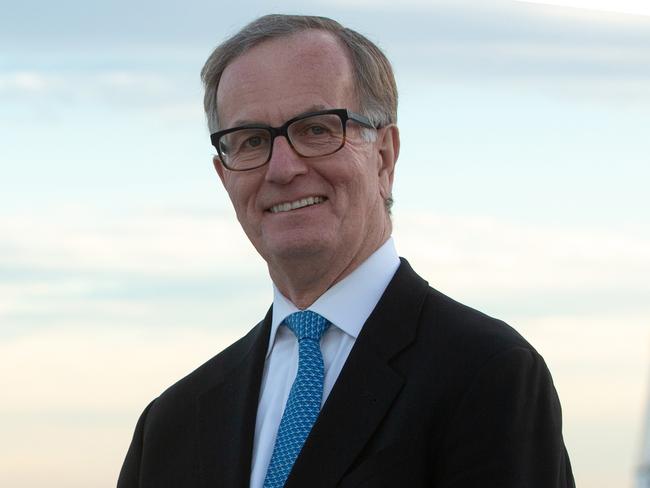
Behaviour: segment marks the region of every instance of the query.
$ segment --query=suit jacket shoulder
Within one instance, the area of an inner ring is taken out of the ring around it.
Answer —
[[[249,333],[166,390],[145,409],[139,420],[118,480],[118,488],[159,488],[185,486],[189,487],[209,485],[218,486],[244,486],[249,473],[258,397],[270,327],[270,309],[265,319],[254,327]]]
[[[515,348],[523,349],[538,354],[533,346],[512,327],[506,323],[460,303],[430,287],[423,305],[420,320],[419,333],[424,343],[428,343],[435,348],[435,356],[441,361],[451,366],[456,364],[456,369],[474,370],[495,356]]]
[[[356,372],[373,360],[372,369],[381,371],[381,383],[393,390],[363,448],[352,463],[340,486],[432,486],[462,488],[478,486],[497,486],[501,488],[566,488],[574,486],[569,460],[563,443],[560,406],[550,374],[541,356],[518,332],[505,323],[459,303],[432,288],[402,260],[402,264],[361,333],[348,360]],[[342,417],[327,423],[328,415],[336,416],[326,405],[321,414],[330,429],[344,421]],[[345,384],[355,373],[346,365],[338,382]],[[359,398],[353,407],[347,406],[346,416],[355,415],[363,399]],[[367,374],[355,381],[357,388],[372,377]],[[354,389],[351,385],[347,390],[348,396]],[[359,416],[370,417],[365,410]]]
[[[270,309],[266,318],[256,325],[243,337],[238,340],[166,389],[155,402],[161,404],[173,404],[186,398],[195,396],[213,387],[227,378],[246,361],[250,361],[255,352],[255,347],[262,344],[266,347],[268,341],[270,314]]]

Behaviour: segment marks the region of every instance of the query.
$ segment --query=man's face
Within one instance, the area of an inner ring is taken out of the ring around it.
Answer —
[[[328,156],[306,159],[295,154],[284,137],[275,138],[271,160],[266,166],[245,172],[235,172],[225,169],[215,158],[215,166],[234,206],[238,219],[251,242],[269,265],[271,271],[292,259],[306,257],[344,269],[360,259],[364,259],[390,235],[390,223],[383,201],[391,192],[394,159],[392,151],[387,158],[385,129],[378,131],[375,142],[362,140],[360,127],[353,122],[347,122],[347,143],[340,151]],[[248,123],[258,123],[277,126],[298,115],[317,110],[344,108],[354,111],[358,110],[350,63],[344,50],[332,36],[320,31],[306,31],[289,37],[265,41],[234,60],[224,71],[218,89],[219,122],[222,129]],[[279,204],[295,202],[317,196],[315,204],[287,211],[276,211]]]

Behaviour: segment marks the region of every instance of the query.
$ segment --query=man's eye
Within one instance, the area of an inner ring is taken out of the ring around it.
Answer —
[[[254,136],[247,139],[246,139],[242,145],[242,147],[247,148],[245,147],[255,148],[261,145],[262,143],[262,138],[259,136]]]
[[[246,135],[242,134],[242,137],[236,142],[237,152],[241,153],[244,152],[258,151],[267,147],[269,142],[269,138],[263,134],[251,135],[253,134]]]
[[[317,135],[315,136],[324,135],[328,133],[328,132],[327,128],[321,125],[312,125],[307,128],[306,133],[308,135]]]

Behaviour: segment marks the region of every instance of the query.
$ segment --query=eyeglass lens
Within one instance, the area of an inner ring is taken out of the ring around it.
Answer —
[[[287,129],[289,141],[297,153],[304,157],[314,157],[327,155],[337,151],[344,144],[345,132],[341,118],[336,114],[320,114],[299,119],[290,124]],[[243,169],[252,168],[264,164],[268,159],[272,149],[273,135],[270,130],[262,128],[244,128],[223,135],[218,142],[220,154],[226,165],[234,169]]]

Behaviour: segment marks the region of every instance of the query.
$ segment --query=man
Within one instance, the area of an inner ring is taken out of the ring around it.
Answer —
[[[266,262],[274,287],[274,302],[266,316],[250,333],[164,392],[148,406],[140,418],[118,482],[119,487],[437,487],[557,488],[575,486],[562,436],[560,405],[548,371],[541,356],[509,326],[456,302],[429,287],[396,252],[391,237],[390,205],[394,171],[400,145],[396,122],[397,94],[390,64],[376,46],[357,33],[325,18],[271,15],[259,18],[216,49],[203,67],[206,114],[217,153],[213,163],[246,234]]]

